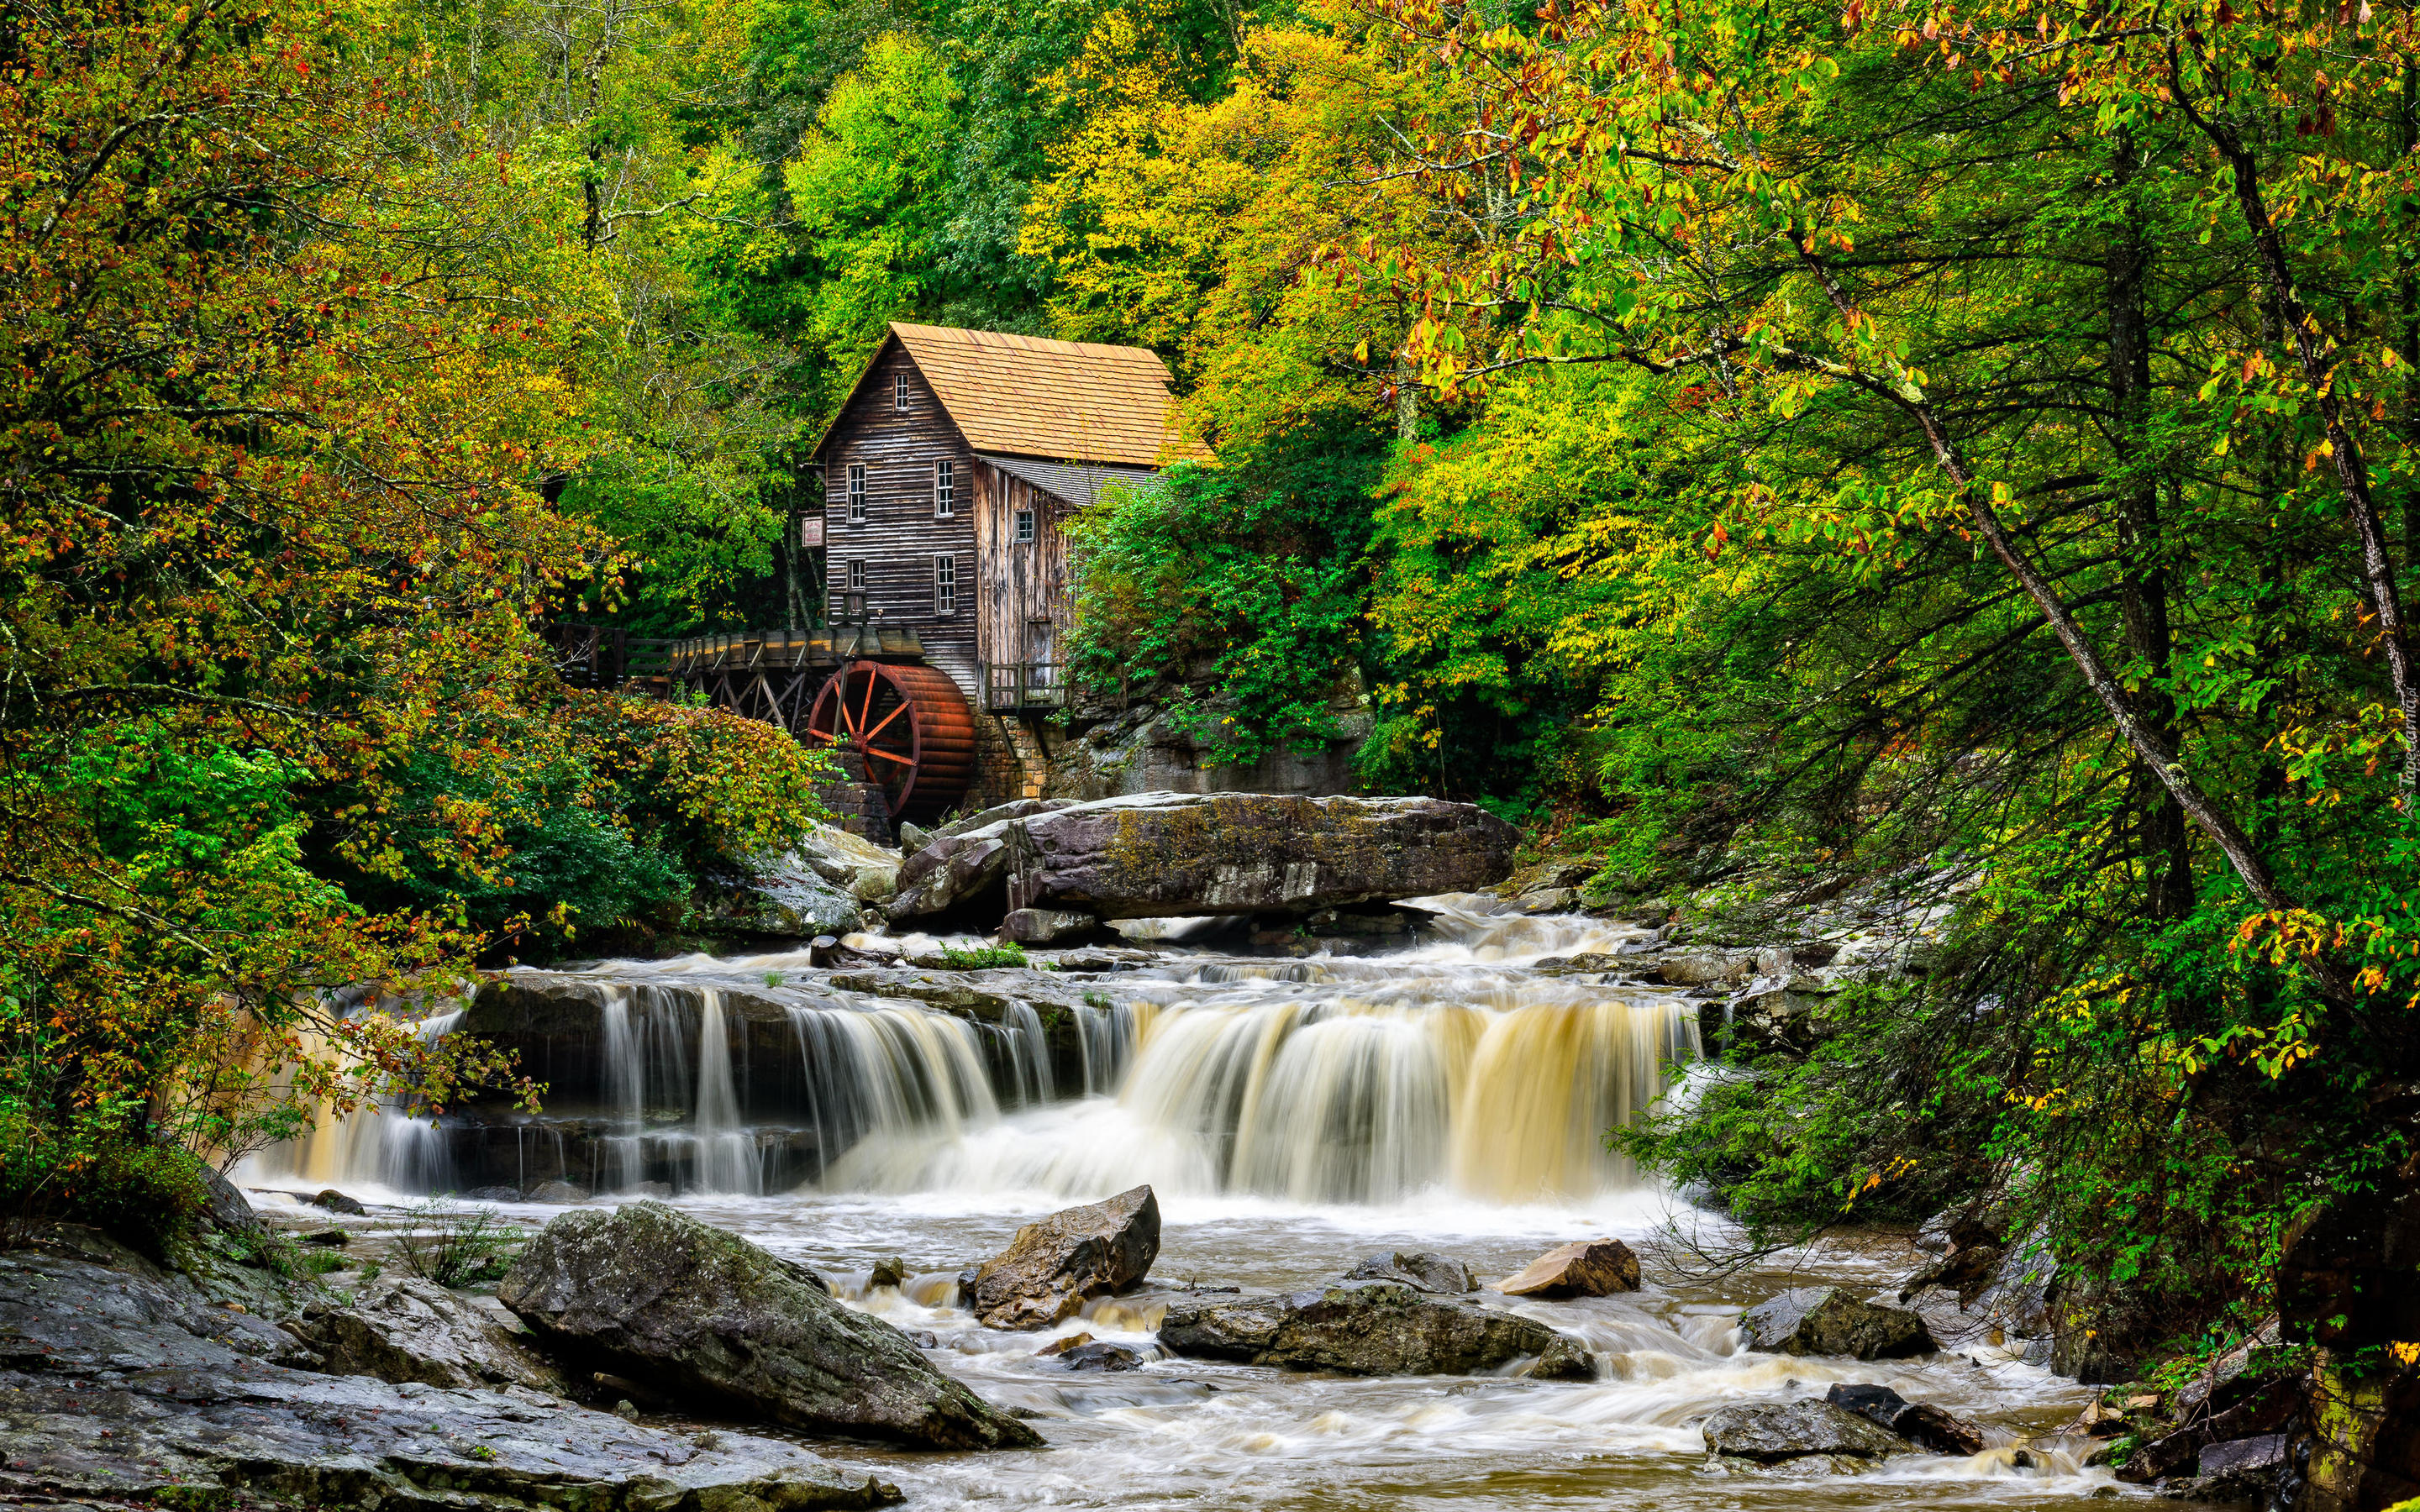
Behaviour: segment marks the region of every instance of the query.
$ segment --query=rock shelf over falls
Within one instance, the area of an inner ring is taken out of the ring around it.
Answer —
[[[893,964],[819,969],[804,954],[610,964],[572,972],[509,971],[428,1030],[479,1035],[511,1049],[548,1090],[542,1115],[477,1103],[428,1121],[385,1110],[336,1125],[264,1161],[262,1179],[501,1196],[683,1192],[1035,1190],[1089,1197],[1149,1181],[1164,1192],[1259,1194],[1316,1202],[1382,1202],[1441,1187],[1490,1201],[1584,1196],[1627,1180],[1601,1136],[1656,1096],[1668,1064],[1697,1055],[1692,1007],[1665,987],[1529,970],[1525,963],[1554,952],[1614,949],[1638,931],[1595,920],[1495,917],[1435,901],[1425,938],[1389,955],[1270,961],[1193,950],[1037,953],[1032,965],[959,971]]]

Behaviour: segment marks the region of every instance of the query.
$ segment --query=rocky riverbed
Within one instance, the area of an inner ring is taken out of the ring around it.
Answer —
[[[815,949],[510,974],[478,1003],[432,1017],[427,1033],[500,1023],[550,1060],[558,1114],[368,1118],[246,1172],[270,1221],[337,1256],[334,1301],[218,1280],[143,1321],[216,1349],[203,1377],[148,1380],[122,1340],[58,1365],[25,1319],[52,1304],[23,1290],[56,1257],[2,1271],[20,1410],[5,1429],[19,1491],[87,1498],[177,1481],[402,1505],[776,1506],[908,1504],[1392,1508],[1446,1501],[1526,1511],[1618,1501],[1677,1508],[2062,1505],[2148,1494],[2109,1473],[2102,1393],[2048,1370],[2037,1285],[1975,1233],[1870,1234],[1727,1272],[1722,1219],[1637,1181],[1596,1136],[1662,1090],[1665,1072],[1776,991],[1820,1007],[1826,987],[1908,962],[1885,907],[1779,959],[1672,935],[1661,923],[1559,913],[1515,895],[1419,900],[1404,932],[1378,941],[1218,923],[1138,930],[1124,945],[1035,950],[1021,967],[970,964],[977,939],[861,933]],[[537,1238],[503,1276],[438,1295],[394,1286],[405,1234],[462,1222],[418,1205],[415,1190],[476,1187],[468,1208]],[[338,1213],[309,1199],[335,1182],[365,1210]],[[334,1464],[369,1467],[356,1483],[314,1479]],[[1928,1265],[1945,1284],[1899,1294]],[[117,1418],[155,1425],[120,1444]]]

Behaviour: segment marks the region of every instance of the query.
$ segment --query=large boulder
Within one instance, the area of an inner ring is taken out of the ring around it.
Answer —
[[[848,831],[819,824],[792,850],[795,860],[862,902],[884,903],[895,894],[902,855]]]
[[[515,1384],[561,1396],[568,1389],[561,1374],[477,1304],[430,1281],[407,1277],[368,1286],[349,1304],[330,1296],[314,1301],[285,1326],[312,1350],[318,1369],[336,1374],[373,1376],[391,1382],[415,1381],[449,1389]]]
[[[978,908],[989,911],[1005,910],[1001,897],[1010,864],[1009,834],[1018,818],[1011,817],[937,837],[904,859],[897,875],[897,892],[885,910],[893,919],[929,918]]]
[[[1828,1461],[1834,1470],[1855,1471],[1890,1457],[1913,1452],[1913,1444],[1858,1414],[1824,1401],[1809,1399],[1781,1404],[1747,1404],[1720,1409],[1707,1419],[1701,1431],[1709,1452],[1720,1458],[1762,1466],[1811,1459]]]
[[[1496,1284],[1496,1289],[1505,1295],[1549,1299],[1586,1296],[1594,1297],[1637,1290],[1642,1282],[1639,1263],[1634,1252],[1619,1240],[1569,1242],[1538,1257],[1520,1272]]]
[[[659,1384],[667,1395],[722,1406],[794,1428],[888,1439],[923,1449],[1033,1447],[1040,1438],[932,1366],[899,1329],[837,1303],[814,1274],[735,1235],[708,1227],[661,1203],[643,1201],[611,1211],[582,1210],[557,1217],[526,1246],[497,1291],[501,1300],[551,1348],[587,1365]]]
[[[1323,1369],[1360,1375],[1465,1374],[1497,1369],[1529,1355],[1537,1358],[1528,1374],[1548,1379],[1586,1379],[1594,1373],[1585,1350],[1576,1341],[1528,1318],[1463,1302],[1450,1302],[1395,1281],[1336,1284],[1321,1289],[1215,1303],[1181,1302],[1170,1305],[1158,1333],[1160,1345],[1175,1354],[1301,1369]]]
[[[940,834],[902,864],[893,918],[925,918],[977,909],[1080,915],[1108,919],[1238,914],[1294,914],[1484,887],[1509,871],[1518,831],[1477,807],[1429,798],[1320,797],[1236,793],[1195,795],[1164,792],[1045,807]]]
[[[23,1251],[0,1256],[0,1501],[176,1506],[283,1504],[524,1512],[545,1505],[601,1512],[794,1512],[877,1507],[900,1500],[899,1491],[871,1475],[837,1467],[793,1444],[736,1433],[691,1435],[635,1425],[525,1389],[456,1390],[291,1368],[260,1357],[270,1327],[207,1303],[193,1283],[129,1257],[108,1262]]]
[[[1064,1210],[1019,1228],[1007,1250],[972,1269],[962,1284],[963,1298],[985,1327],[1032,1330],[1049,1326],[1076,1313],[1087,1299],[1124,1290],[1140,1283],[1159,1253],[1160,1216],[1153,1189],[1145,1184],[1095,1204]]]
[[[1366,1256],[1343,1275],[1346,1280],[1387,1280],[1411,1286],[1426,1292],[1456,1296],[1477,1289],[1479,1284],[1466,1263],[1433,1252],[1389,1252]]]
[[[1742,1314],[1741,1322],[1751,1350],[1794,1355],[1842,1355],[1863,1360],[1903,1358],[1933,1352],[1939,1348],[1924,1319],[1912,1310],[1864,1302],[1837,1288],[1792,1289]]]
[[[860,924],[861,900],[845,886],[832,882],[794,856],[770,858],[744,873],[710,876],[699,889],[693,925],[706,933],[749,934],[785,939],[804,939],[856,931]]]
[[[1078,804],[1010,824],[1005,839],[1012,851],[1008,893],[1009,907],[1081,910],[1108,919],[1246,913],[1308,914],[1324,908],[1481,888],[1509,872],[1519,836],[1515,827],[1474,806],[1424,797],[1373,798],[1159,793]]]

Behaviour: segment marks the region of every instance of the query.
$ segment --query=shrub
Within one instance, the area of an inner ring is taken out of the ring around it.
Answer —
[[[946,947],[939,953],[946,969],[968,970],[994,967],[1018,967],[1030,964],[1022,945],[1012,943],[966,950]]]
[[[450,1288],[500,1280],[509,1269],[520,1240],[519,1232],[483,1210],[467,1209],[444,1197],[435,1197],[408,1210],[413,1227],[399,1239],[395,1251],[397,1260],[415,1275]]]

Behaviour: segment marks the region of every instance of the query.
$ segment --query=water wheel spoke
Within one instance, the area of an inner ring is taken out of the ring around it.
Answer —
[[[876,672],[869,669],[867,673],[865,693],[858,722],[851,728],[861,730],[870,715],[875,696],[881,680]]]
[[[903,701],[880,720],[865,733],[863,738],[870,742],[894,720],[908,711],[909,705]]]
[[[912,769],[914,763],[910,758],[895,754],[871,746],[863,748],[863,755],[879,758]]]

